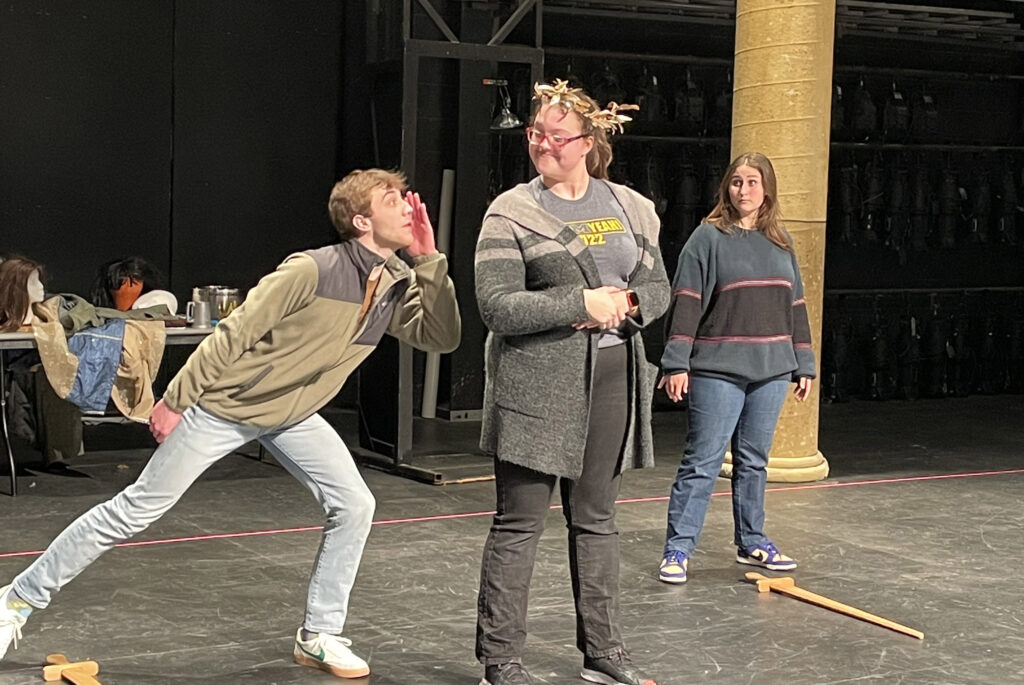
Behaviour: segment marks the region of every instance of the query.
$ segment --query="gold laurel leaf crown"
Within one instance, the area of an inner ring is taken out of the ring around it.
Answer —
[[[638,111],[640,107],[634,104],[619,104],[611,101],[605,109],[597,110],[592,109],[591,103],[584,99],[582,88],[570,88],[567,80],[556,79],[550,84],[535,83],[534,90],[534,98],[540,100],[543,105],[552,106],[561,106],[566,112],[575,111],[585,117],[596,127],[604,130],[611,134],[623,131],[622,124],[632,121],[631,117],[620,113],[621,111],[634,110]]]

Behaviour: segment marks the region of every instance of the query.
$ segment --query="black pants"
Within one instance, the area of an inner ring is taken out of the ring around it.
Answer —
[[[609,656],[622,647],[618,600],[619,588],[619,542],[614,505],[620,482],[620,463],[628,418],[628,346],[624,344],[599,350],[593,383],[591,411],[582,474],[578,480],[562,479],[495,459],[497,510],[484,548],[478,605],[476,657],[487,666],[521,658],[526,637],[526,621],[529,587],[535,560],[535,553],[556,484],[560,485],[563,513],[568,528],[569,560],[577,622],[577,647],[591,657]]]

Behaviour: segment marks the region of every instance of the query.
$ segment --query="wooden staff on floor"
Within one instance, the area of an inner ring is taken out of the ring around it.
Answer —
[[[43,677],[44,681],[50,682],[63,680],[74,685],[101,685],[99,681],[94,678],[99,672],[99,667],[96,661],[69,662],[64,654],[51,654],[46,657],[47,666],[43,668]]]
[[[919,639],[924,639],[924,633],[892,621],[795,586],[795,580],[791,577],[784,577],[770,578],[756,572],[749,572],[745,574],[747,579],[756,581],[758,592],[765,593],[773,590],[779,593],[809,602],[865,621],[870,622]]]

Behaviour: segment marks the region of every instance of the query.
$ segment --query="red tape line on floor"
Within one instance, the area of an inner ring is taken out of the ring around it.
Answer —
[[[839,482],[817,483],[766,488],[766,492],[773,493],[799,490],[820,489],[939,480],[1002,475],[1023,474],[1024,469],[1011,469],[951,474],[944,474]],[[120,543],[114,546],[118,548],[140,547],[156,545],[262,536],[293,533],[316,532],[322,531],[323,526],[298,527],[228,533],[210,534]],[[436,515],[375,520],[373,526],[391,525],[492,516],[495,510]],[[651,503],[667,501],[669,496],[651,496],[653,497],[625,498],[617,500],[617,504]],[[42,554],[44,550],[0,553],[0,559],[8,558],[37,556]],[[730,496],[731,490],[713,492],[712,497]],[[553,509],[562,508],[556,505]]]

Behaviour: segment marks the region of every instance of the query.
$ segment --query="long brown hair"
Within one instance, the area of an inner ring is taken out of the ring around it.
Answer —
[[[42,266],[34,261],[19,257],[12,257],[0,262],[0,332],[7,332],[16,331],[22,324],[29,310],[28,282],[33,272],[38,271],[41,279],[43,275]]]
[[[778,200],[778,190],[776,174],[770,160],[761,152],[747,152],[734,159],[723,175],[717,193],[717,203],[703,221],[710,223],[724,233],[731,234],[739,220],[739,215],[731,200],[729,190],[731,180],[739,166],[747,166],[760,172],[764,193],[764,201],[757,215],[755,226],[772,243],[789,252],[793,252],[789,235],[782,223],[782,215]]]
[[[574,108],[570,108],[570,112],[574,115],[581,124],[581,134],[592,138],[594,143],[586,158],[587,171],[591,177],[608,180],[608,170],[613,158],[612,147],[606,130],[594,125],[592,121]],[[542,99],[535,96],[531,104],[530,124],[532,126],[542,105]],[[578,97],[588,104],[591,112],[596,112],[602,109],[594,99],[585,93],[581,92]]]

